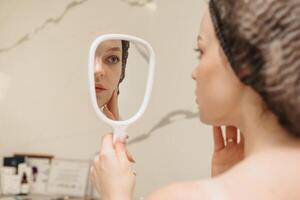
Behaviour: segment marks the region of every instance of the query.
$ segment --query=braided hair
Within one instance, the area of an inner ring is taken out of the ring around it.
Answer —
[[[276,114],[281,125],[286,128],[289,132],[295,136],[300,137],[300,19],[300,0],[210,0],[209,7],[215,31],[226,56],[234,71],[241,81],[255,89],[262,97],[269,109]]]

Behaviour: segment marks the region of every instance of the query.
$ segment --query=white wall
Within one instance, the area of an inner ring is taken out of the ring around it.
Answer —
[[[152,98],[144,116],[128,130],[132,142],[129,147],[137,162],[136,167],[137,175],[136,196],[142,196],[160,186],[175,181],[197,179],[210,176],[210,161],[212,150],[212,137],[210,128],[200,123],[193,113],[197,112],[194,94],[195,84],[190,77],[191,72],[197,62],[196,55],[193,51],[196,45],[196,37],[199,27],[204,4],[201,0],[184,1],[180,0],[156,0],[156,9],[129,5],[126,1],[116,0],[84,0],[80,1],[64,0],[43,1],[39,0],[1,0],[0,5],[0,150],[2,156],[17,152],[51,153],[60,158],[88,159],[99,147],[101,135],[110,131],[109,127],[102,122],[98,120],[90,104],[87,86],[87,57],[90,43],[99,35],[105,33],[117,32],[136,35],[145,39],[153,45],[157,55],[157,66]],[[146,138],[140,137],[147,133],[158,124],[150,136]],[[164,118],[172,112],[176,113],[171,119]],[[136,142],[135,137],[143,138]],[[183,114],[176,114],[179,109]]]

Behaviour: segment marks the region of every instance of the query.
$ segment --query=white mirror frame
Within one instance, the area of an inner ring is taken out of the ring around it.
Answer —
[[[115,143],[116,139],[122,137],[126,130],[128,126],[138,120],[142,115],[145,111],[148,105],[152,90],[154,77],[155,67],[155,54],[153,49],[151,45],[146,41],[137,37],[129,35],[121,34],[106,34],[100,36],[94,40],[90,48],[89,54],[88,69],[88,83],[90,96],[92,105],[94,110],[99,118],[111,126],[113,130],[113,139]],[[110,119],[103,114],[100,110],[97,103],[95,90],[94,69],[94,63],[95,53],[97,48],[102,42],[108,40],[127,40],[131,42],[137,42],[143,44],[147,49],[149,53],[149,62],[148,77],[145,94],[142,104],[136,114],[127,120],[121,121],[115,121]]]

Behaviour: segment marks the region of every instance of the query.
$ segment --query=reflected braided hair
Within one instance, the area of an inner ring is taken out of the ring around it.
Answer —
[[[295,136],[300,137],[300,0],[210,0],[209,7],[216,34],[227,58],[236,74],[245,84],[249,85],[253,88],[260,94],[270,110],[276,114],[282,126]]]
[[[130,42],[126,40],[121,40],[122,48],[122,69],[120,79],[118,85],[118,94],[120,93],[119,91],[119,87],[120,83],[124,80],[125,76],[126,66],[129,53],[128,52],[130,46]]]

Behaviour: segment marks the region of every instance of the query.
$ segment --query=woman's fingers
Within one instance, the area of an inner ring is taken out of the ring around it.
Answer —
[[[129,161],[127,156],[125,144],[119,141],[117,141],[115,147],[116,153],[118,157],[121,161],[121,162],[128,161]]]
[[[232,126],[227,126],[226,129],[226,145],[232,145],[237,143],[237,128]]]
[[[113,120],[116,120],[116,118],[112,112],[106,107],[108,106],[104,106],[103,109],[103,113],[109,118]]]
[[[92,166],[90,170],[90,175],[91,181],[94,187],[96,187],[97,191],[101,191],[100,183],[98,177],[99,175],[97,174],[97,170]]]
[[[244,136],[242,132],[240,132],[240,140],[239,144],[242,146],[244,146]]]
[[[115,90],[114,91],[110,100],[107,104],[107,107],[110,112],[114,115],[116,121],[117,119],[118,121],[119,117],[118,101],[118,98],[117,89]]]
[[[238,131],[236,127],[232,126],[227,126],[226,129],[226,137],[225,142],[223,136],[221,127],[213,127],[214,137],[214,149],[215,151],[219,151],[225,148],[225,146],[230,146],[236,144],[237,144]],[[241,142],[243,142],[243,138],[241,136]]]
[[[111,98],[107,104],[107,105],[104,106],[103,109],[104,114],[109,118],[113,120],[118,120],[119,118],[118,101],[117,93],[116,89],[113,93]]]
[[[120,159],[124,161],[124,155],[126,156],[126,160],[131,161],[129,162],[135,163],[135,161],[132,155],[128,150],[126,143],[126,140],[128,137],[127,134],[123,137],[126,138],[126,139],[118,140],[117,141],[114,145],[113,142],[113,138],[112,134],[105,134],[102,138],[102,145],[100,151],[100,156],[102,155],[106,155],[112,156],[116,154],[118,157]],[[99,158],[100,157],[96,157],[94,163],[98,163],[97,162]]]
[[[120,139],[121,142],[124,143],[125,147],[125,152],[126,150],[127,157],[130,162],[135,163],[135,161],[132,155],[129,151],[127,147],[126,141],[129,137],[127,133],[123,135]]]
[[[214,151],[219,151],[221,150],[225,147],[224,140],[222,133],[222,131],[221,127],[213,127],[214,143]]]
[[[112,155],[114,152],[113,141],[112,141],[113,139],[112,134],[105,134],[102,138],[102,145],[100,150],[100,154],[105,155]]]
[[[123,135],[119,137],[119,139],[122,143],[126,143],[126,141],[129,137],[127,133],[125,132],[126,133],[122,134]]]
[[[127,157],[130,162],[135,163],[136,162],[132,155],[129,151],[127,147],[126,148],[126,153]]]
[[[91,166],[90,171],[90,175],[89,173],[90,179],[94,185],[96,185],[95,182],[96,184],[95,179],[95,170],[94,166]]]

